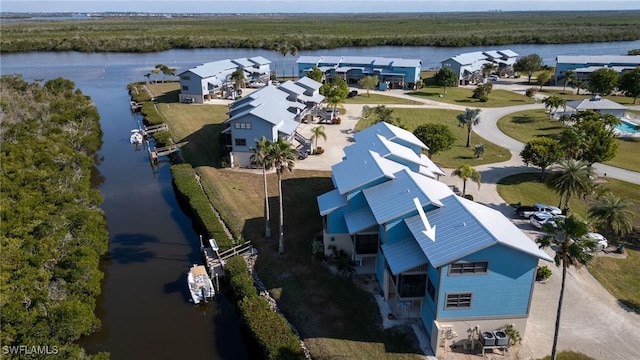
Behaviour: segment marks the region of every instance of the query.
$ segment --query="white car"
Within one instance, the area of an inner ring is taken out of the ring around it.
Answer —
[[[601,251],[607,248],[608,246],[608,240],[602,235],[598,233],[595,233],[591,232],[593,233],[588,233],[585,237],[585,238],[594,242],[595,243],[594,250],[597,251]]]
[[[489,80],[493,81],[497,81],[499,80],[499,76],[495,75],[490,75],[489,78]]]
[[[549,212],[535,212],[530,218],[530,222],[535,228],[541,229],[545,223],[550,223],[554,228],[557,227],[554,219],[562,218],[565,216],[553,214]]]

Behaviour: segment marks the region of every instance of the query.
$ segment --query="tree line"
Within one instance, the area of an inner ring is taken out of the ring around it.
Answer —
[[[99,328],[100,322],[95,314],[96,298],[101,291],[102,273],[99,269],[100,256],[108,251],[108,236],[104,215],[99,206],[103,198],[91,182],[100,176],[94,166],[97,152],[102,145],[99,115],[91,99],[75,88],[75,83],[60,77],[43,83],[28,83],[19,75],[0,77],[0,133],[2,138],[1,161],[1,246],[2,260],[0,287],[2,295],[0,299],[2,331],[1,340],[3,346],[46,346],[58,359],[107,358],[106,352],[89,357],[75,341]],[[2,353],[8,358],[20,358],[26,354],[14,355]]]

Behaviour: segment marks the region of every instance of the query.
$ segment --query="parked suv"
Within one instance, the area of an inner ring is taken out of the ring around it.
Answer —
[[[565,217],[561,215],[555,215],[551,213],[547,212],[538,212],[533,214],[530,218],[530,222],[535,228],[542,229],[543,225],[549,223],[555,228],[557,227],[555,220],[561,218]]]

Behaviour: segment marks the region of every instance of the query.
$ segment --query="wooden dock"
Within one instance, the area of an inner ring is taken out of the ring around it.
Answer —
[[[150,147],[149,149],[149,157],[152,164],[155,165],[158,163],[158,158],[162,156],[166,156],[173,153],[180,151],[180,146],[176,144],[172,145],[158,148],[153,147],[153,151]]]
[[[168,125],[164,123],[162,123],[162,124],[150,126],[147,127],[146,125],[144,128],[145,136],[147,135],[151,135],[157,132],[162,131],[168,131],[169,129]]]
[[[239,255],[244,256],[250,256],[257,253],[250,240],[243,243],[221,252],[210,247],[206,247],[202,246],[201,250],[207,266],[212,277],[216,276],[220,277],[224,276],[224,266],[229,258]]]

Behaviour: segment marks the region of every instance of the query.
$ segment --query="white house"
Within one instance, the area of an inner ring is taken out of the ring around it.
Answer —
[[[460,54],[442,61],[442,67],[452,69],[458,76],[460,85],[479,79],[483,65],[487,63],[494,63],[498,68],[498,72],[510,72],[517,59],[518,54],[508,49],[501,50],[479,51]]]

